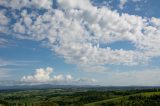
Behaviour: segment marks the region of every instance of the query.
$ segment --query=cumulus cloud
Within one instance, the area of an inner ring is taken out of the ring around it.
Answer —
[[[66,76],[66,80],[68,81],[72,81],[73,79],[73,77],[69,74],[67,75]]]
[[[67,9],[76,9],[89,10],[87,9],[91,10],[92,8],[92,4],[91,6],[90,0],[66,0],[68,1],[64,0],[59,0],[57,1],[60,8]]]
[[[103,71],[107,70],[106,65],[139,65],[148,63],[152,58],[160,56],[160,47],[159,47],[160,33],[159,28],[160,30],[159,18],[150,18],[132,15],[125,13],[120,14],[116,11],[111,10],[107,7],[103,7],[99,8],[92,4],[90,0],[57,0],[57,8],[52,8],[51,4],[53,4],[52,0],[45,0],[43,4],[39,3],[39,4],[33,0],[31,1],[27,0],[23,0],[18,4],[17,8],[24,7],[19,13],[15,13],[15,8],[16,10],[15,3],[20,0],[16,0],[15,2],[3,0],[0,4],[6,7],[6,8],[10,7],[12,11],[6,10],[10,12],[15,15],[11,17],[7,20],[13,20],[16,22],[12,24],[10,30],[7,25],[2,28],[9,29],[8,31],[4,30],[2,31],[7,33],[11,31],[12,35],[20,39],[29,39],[37,41],[46,42],[46,43],[54,53],[64,58],[65,62],[71,64],[75,64],[83,70],[90,71],[95,71],[94,68],[98,71]],[[113,49],[107,45],[120,41],[127,41],[131,42],[136,49],[135,50]],[[27,7],[30,9],[33,4],[38,6],[33,7],[39,9],[48,9],[42,13],[36,10],[28,11]],[[125,0],[121,0],[122,8],[127,1]],[[106,45],[106,47],[102,47],[101,45]],[[14,19],[15,16],[19,18]],[[4,13],[3,16],[7,17]]]
[[[76,78],[78,79],[73,78],[73,76],[69,74],[65,75],[61,74],[57,75],[52,75],[53,69],[54,68],[48,67],[46,69],[40,68],[41,69],[36,69],[35,73],[32,75],[27,76],[23,76],[21,80],[22,82],[35,83],[57,83],[61,84],[70,83],[70,84],[77,83],[84,83],[82,84],[87,83],[92,83],[96,82],[96,80],[92,78]]]
[[[51,80],[49,75],[52,73],[53,69],[49,67],[47,67],[46,70],[45,70],[41,68],[36,70],[35,74],[32,76],[25,76],[21,79],[24,81],[35,82],[42,82],[46,81],[44,82],[49,81]]]

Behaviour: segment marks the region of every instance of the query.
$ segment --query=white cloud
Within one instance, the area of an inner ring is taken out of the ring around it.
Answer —
[[[1,58],[0,59],[0,67],[11,66],[26,66],[32,64],[38,63],[40,61],[32,60],[9,60]]]
[[[51,9],[52,7],[52,2],[53,4],[52,0],[32,0],[33,4],[40,7],[41,8]]]
[[[12,63],[8,61],[3,59],[0,59],[0,67],[10,65]]]
[[[122,9],[124,8],[124,6],[127,2],[127,0],[120,0],[119,8]]]
[[[60,74],[61,75],[54,76],[53,80],[59,82],[59,81],[63,81],[64,80],[64,76]]]
[[[0,47],[4,47],[8,44],[8,40],[4,39],[5,38],[0,38]],[[1,61],[1,60],[0,59],[0,61]]]
[[[0,25],[4,25],[4,26],[8,24],[9,20],[5,15],[5,11],[0,11]]]
[[[77,82],[82,83],[86,83],[87,82],[92,83],[96,83],[98,81],[93,78],[89,79],[91,78],[81,78],[77,80]]]
[[[32,76],[24,76],[22,79],[22,81],[37,82],[46,82],[51,80],[50,77],[51,72],[52,74],[53,69],[49,67],[45,68],[47,69],[41,69],[43,68],[37,69],[36,70],[36,71],[34,75]]]
[[[132,0],[132,2],[140,2],[142,0]]]
[[[78,9],[85,10],[89,10],[93,9],[93,5],[92,7],[90,0],[59,0],[57,1],[60,8],[67,9]]]
[[[7,25],[8,25],[10,21],[8,17],[6,15],[6,11],[5,10],[1,10],[0,13],[0,33],[6,33],[8,30]]]
[[[67,76],[66,74],[66,80],[68,81],[72,81],[73,79],[72,75],[68,74]]]
[[[0,68],[0,80],[4,80],[2,79],[7,78],[11,76],[10,72],[9,74],[9,69],[5,68]]]
[[[154,69],[152,70],[144,70],[134,71],[130,71],[120,72],[122,71],[116,72],[110,72],[108,73],[108,77],[105,78],[106,83],[105,81],[104,84],[120,86],[121,86],[125,85],[123,86],[130,85],[128,86],[138,85],[151,86],[155,86],[160,84],[160,70],[158,69]]]
[[[64,84],[69,83],[71,84],[76,83],[74,84],[79,83],[84,83],[82,84],[87,83],[92,83],[96,82],[96,80],[92,78],[78,78],[76,79],[72,77],[73,76],[69,74],[65,75],[62,74],[56,75],[51,76],[52,72],[53,72],[53,68],[49,67],[45,68],[47,69],[39,68],[41,69],[36,69],[35,73],[32,75],[27,76],[23,76],[21,80],[23,82],[34,83],[32,84],[37,83],[55,83]]]
[[[38,8],[51,9],[52,7],[52,0],[1,0],[0,3],[0,5],[7,6],[5,7],[10,7],[14,9],[20,9],[24,7],[32,7],[36,8],[34,7]]]
[[[25,27],[20,23],[16,23],[14,27],[14,31],[17,32],[21,33],[22,34],[26,33],[25,32]]]
[[[58,6],[55,10],[51,6],[47,6],[49,1],[46,1],[45,5],[40,7],[51,7],[48,11],[43,14],[39,14],[39,13],[35,11],[27,12],[27,10],[23,10],[21,14],[16,14],[20,17],[17,21],[13,26],[13,29],[11,29],[12,34],[19,38],[24,39],[30,39],[38,41],[45,41],[49,46],[53,52],[64,58],[67,63],[75,64],[82,69],[87,71],[91,71],[95,69],[98,71],[103,71],[107,70],[106,65],[110,64],[117,65],[139,65],[148,63],[148,61],[154,57],[160,56],[160,47],[156,45],[160,45],[160,26],[158,18],[149,18],[123,13],[121,15],[117,12],[113,11],[106,7],[99,8],[91,4],[91,0],[58,0]],[[129,41],[137,49],[133,50],[129,50],[119,49],[114,50],[110,47],[106,47],[102,48],[101,45],[106,45],[111,44],[118,41]],[[26,5],[23,0],[18,6],[23,7],[30,7],[30,5]],[[4,4],[5,7],[11,6],[11,7],[15,6],[15,3]],[[126,1],[122,0],[122,5],[125,5]],[[11,31],[9,29],[6,33]],[[39,6],[34,7],[39,8]]]

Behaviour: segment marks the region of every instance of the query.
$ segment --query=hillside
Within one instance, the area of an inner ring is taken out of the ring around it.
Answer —
[[[160,106],[160,92],[147,92],[145,93],[141,93],[135,94],[124,96],[114,98],[100,101],[87,104],[83,105],[86,106]]]
[[[113,90],[108,90],[108,88],[101,87],[91,88],[83,87],[81,88],[75,87],[71,88],[62,88],[42,89],[35,89],[13,90],[4,90],[0,92],[0,106],[129,106],[127,105],[134,106],[159,106],[160,104],[160,89],[122,89],[118,90],[118,88]]]

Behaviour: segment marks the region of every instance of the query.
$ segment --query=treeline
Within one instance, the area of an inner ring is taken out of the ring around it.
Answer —
[[[43,95],[41,95],[37,94],[37,96],[33,95],[35,96],[31,95],[34,93],[30,93],[27,95],[13,95],[5,96],[3,99],[6,101],[10,101],[14,102],[11,104],[11,103],[5,106],[84,106],[84,104],[85,104],[98,101],[108,99],[113,97],[111,96],[115,95],[111,92],[105,91],[88,91],[84,92],[77,92],[70,94],[52,94],[46,93],[45,95],[45,91]],[[37,99],[36,103],[31,103],[33,102],[28,100],[30,99]],[[52,100],[52,97],[61,98],[57,100]],[[29,101],[25,103],[24,103],[21,101]],[[40,101],[46,101],[44,102],[38,102]],[[17,102],[18,101],[20,102]]]
[[[114,99],[111,101],[100,103],[95,104],[94,106],[160,106],[160,96],[159,89],[152,89],[146,90],[148,89],[142,90],[114,90],[110,91],[90,90],[84,90],[86,89],[79,91],[73,90],[59,90],[52,89],[48,90],[40,90],[36,91],[36,90],[31,91],[19,92],[4,93],[0,93],[0,106],[83,106],[86,104],[100,101],[105,100],[107,100]],[[155,94],[148,96],[144,95],[140,95],[142,92],[142,94],[146,92],[149,93],[155,92]]]
[[[157,94],[149,96],[141,95],[130,96],[126,98],[125,96],[123,99],[123,97],[120,99],[116,99],[111,101],[99,103],[98,103],[93,106],[160,106],[160,95],[155,95]]]
[[[53,102],[43,102],[29,103],[9,103],[2,101],[4,102],[0,101],[0,106],[59,106],[59,105]]]

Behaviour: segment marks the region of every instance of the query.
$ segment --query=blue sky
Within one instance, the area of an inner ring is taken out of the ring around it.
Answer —
[[[0,82],[3,81],[12,80],[18,82],[35,84],[39,83],[68,84],[111,85],[160,85],[160,45],[159,41],[160,39],[160,15],[159,10],[160,1],[156,0],[80,0],[22,0],[1,0],[0,3]]]

